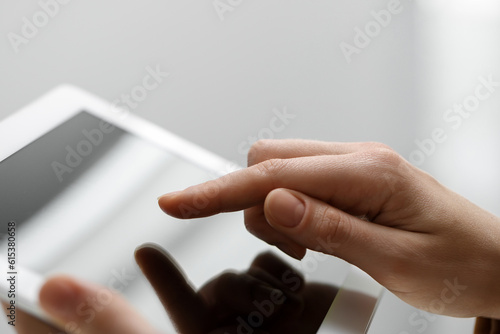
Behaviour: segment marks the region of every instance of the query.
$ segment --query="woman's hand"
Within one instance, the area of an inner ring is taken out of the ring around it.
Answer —
[[[374,143],[332,143],[297,140],[267,140],[257,142],[249,152],[249,167],[209,182],[188,188],[183,191],[164,195],[159,200],[159,205],[166,213],[179,218],[203,217],[227,211],[245,210],[245,224],[250,232],[296,258],[302,258],[307,248],[337,256],[361,268],[403,300],[416,307],[436,313],[457,316],[482,316],[500,318],[500,219],[446,188],[429,175],[413,166],[385,145]]]
[[[66,276],[58,276],[49,279],[42,288],[39,297],[41,306],[56,326],[52,326],[17,309],[17,316],[15,328],[18,334],[140,334],[160,334],[145,320],[119,295],[102,286],[85,282]]]

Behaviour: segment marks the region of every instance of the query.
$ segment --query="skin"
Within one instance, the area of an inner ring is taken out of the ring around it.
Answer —
[[[185,219],[203,217],[230,211],[245,210],[245,225],[252,234],[298,259],[303,257],[307,249],[317,250],[343,259],[359,267],[404,301],[420,309],[450,316],[500,318],[500,219],[446,188],[428,174],[411,165],[392,149],[380,143],[335,143],[299,140],[263,140],[253,145],[248,156],[248,167],[217,179],[160,197],[159,204],[162,210],[172,216]]]
[[[49,279],[42,288],[39,297],[41,307],[52,320],[53,325],[47,324],[30,315],[18,310],[16,314],[16,325],[15,329],[18,334],[74,334],[112,334],[116,333],[131,334],[143,333],[148,334],[159,334],[159,332],[150,325],[118,294],[114,294],[111,302],[95,313],[95,317],[91,318],[77,314],[77,307],[82,304],[88,305],[87,298],[95,298],[100,291],[110,291],[103,287],[66,276],[57,276]]]
[[[248,331],[239,328],[238,317],[250,325],[249,315],[257,311],[262,315],[262,322],[250,327],[254,334],[286,333],[297,332],[307,334],[316,333],[338,290],[330,285],[305,283],[302,275],[271,253],[263,253],[254,260],[247,271],[239,273],[226,272],[212,279],[197,291],[193,289],[179,266],[171,256],[157,245],[147,244],[138,248],[135,255],[137,262],[154,289],[180,334],[234,334]],[[78,315],[76,311],[81,303],[88,303],[88,297],[93,298],[107,289],[97,285],[84,282],[65,276],[57,276],[48,280],[41,289],[40,296],[41,306],[52,319],[56,326],[50,326],[20,311],[17,312],[15,330],[20,334],[62,334],[66,333],[93,334],[160,334],[157,330],[150,325],[118,294],[113,295],[112,301],[101,307],[92,319],[87,316]]]

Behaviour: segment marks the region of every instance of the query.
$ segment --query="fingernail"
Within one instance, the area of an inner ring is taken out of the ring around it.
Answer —
[[[169,199],[176,196],[177,195],[182,191],[174,191],[176,192],[172,192],[162,195],[157,198],[157,200],[164,199]]]
[[[280,189],[271,193],[268,205],[269,213],[271,216],[272,223],[290,228],[295,227],[301,222],[305,211],[305,206],[303,202],[288,191]]]
[[[73,286],[63,280],[54,281],[48,283],[43,287],[40,298],[43,305],[51,315],[64,319],[68,319],[72,317],[76,311],[76,293]]]

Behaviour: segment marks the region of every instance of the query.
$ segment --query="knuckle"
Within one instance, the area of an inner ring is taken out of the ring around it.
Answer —
[[[323,207],[317,215],[318,218],[315,225],[317,230],[315,235],[321,236],[325,236],[329,237],[332,241],[338,244],[343,245],[347,243],[351,239],[353,231],[351,223],[348,218],[339,211],[332,209],[328,207]]]
[[[368,162],[371,166],[371,167],[375,167],[375,170],[379,170],[385,173],[390,172],[394,173],[398,171],[398,169],[402,167],[406,161],[395,151],[391,149],[383,148],[378,148],[368,151],[366,154]]]
[[[270,159],[262,162],[256,165],[255,165],[258,172],[261,176],[269,180],[275,189],[275,180],[286,167],[286,161],[281,159]]]
[[[368,142],[367,144],[369,148],[378,149],[384,149],[393,151],[393,150],[389,145],[379,142]]]
[[[407,161],[395,151],[391,149],[382,148],[378,148],[365,153],[368,155],[367,160],[367,167],[372,178],[380,188],[379,193],[382,197],[382,194],[386,194],[388,198],[407,189],[410,178],[409,172],[410,170]]]
[[[394,163],[399,161],[399,154],[393,150],[389,148],[381,148],[377,147],[369,151],[369,155],[373,161],[377,163],[388,164]]]
[[[261,162],[265,160],[271,150],[272,144],[272,140],[266,139],[260,139],[258,140],[252,144],[248,152],[247,157],[248,166],[251,166]]]

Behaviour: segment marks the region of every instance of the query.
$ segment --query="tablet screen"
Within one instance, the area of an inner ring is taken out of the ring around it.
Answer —
[[[39,210],[65,189],[69,187],[101,158],[124,137],[125,132],[97,118],[86,112],[81,112],[72,118],[0,163],[1,187],[0,197],[2,221],[15,220],[19,226],[23,224]]]

